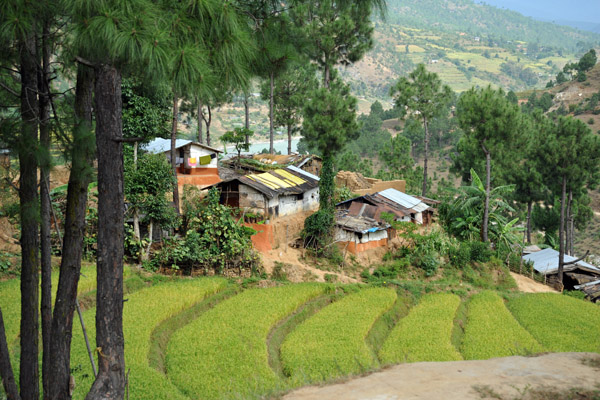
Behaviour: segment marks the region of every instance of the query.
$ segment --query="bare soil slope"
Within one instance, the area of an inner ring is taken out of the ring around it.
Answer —
[[[362,399],[427,399],[462,400],[487,398],[504,399],[529,399],[527,393],[542,389],[552,393],[563,392],[575,387],[590,390],[598,390],[600,383],[600,371],[597,367],[600,355],[591,353],[554,353],[531,357],[516,356],[482,361],[426,362],[396,365],[385,370],[345,382],[323,387],[306,387],[284,396],[284,400],[309,400],[332,399],[357,400]],[[565,398],[551,394],[548,398],[556,399]],[[595,367],[589,364],[588,360],[596,360]]]

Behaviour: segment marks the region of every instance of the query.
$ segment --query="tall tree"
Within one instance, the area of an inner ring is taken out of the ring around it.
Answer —
[[[155,79],[159,79],[167,62],[168,39],[160,29],[163,14],[152,2],[141,0],[126,2],[113,0],[101,2],[73,2],[69,11],[75,26],[74,46],[79,62],[95,68],[94,107],[96,122],[96,144],[98,164],[98,244],[96,330],[96,346],[99,350],[98,374],[86,399],[123,398],[125,385],[124,345],[122,321],[123,309],[123,251],[124,227],[122,111],[121,78],[123,69],[144,66],[140,71],[155,73]]]
[[[504,144],[509,142],[519,129],[520,117],[517,106],[511,103],[505,96],[501,89],[495,90],[489,86],[484,89],[471,89],[460,96],[457,107],[457,115],[461,128],[465,131],[465,136],[478,145],[485,158],[486,184],[485,182],[486,193],[484,205],[481,238],[483,242],[488,242],[489,206],[489,199],[491,188],[491,169],[492,153],[495,151],[499,152]]]
[[[413,112],[417,113],[422,120],[425,134],[424,137],[424,161],[423,174],[422,197],[427,195],[428,156],[430,136],[428,126],[429,121],[441,110],[444,110],[452,98],[452,93],[449,86],[443,85],[437,74],[428,72],[423,64],[419,64],[414,71],[410,73],[408,78],[404,77],[399,78],[398,82],[393,86],[389,93],[394,97],[395,106],[399,108],[407,108]]]
[[[292,138],[293,134],[299,131],[299,124],[301,120],[301,112],[309,92],[318,86],[315,69],[309,64],[292,64],[288,70],[276,78],[273,95],[274,109],[274,126],[286,127],[288,139],[288,154],[292,153]],[[270,97],[270,84],[266,83],[261,86],[261,94],[264,99]]]
[[[559,284],[563,284],[564,258],[566,251],[566,227],[567,197],[570,192],[581,190],[597,178],[598,168],[600,161],[600,139],[592,133],[587,125],[581,121],[570,117],[559,117],[552,134],[546,137],[541,147],[542,155],[545,167],[545,175],[549,183],[560,195],[559,256],[558,274]]]
[[[77,77],[74,107],[75,121],[71,146],[71,170],[68,183],[65,228],[59,279],[52,321],[51,336],[49,347],[49,381],[52,382],[45,398],[54,400],[70,398],[70,353],[74,311],[76,306],[78,285],[80,274],[88,194],[88,186],[93,178],[93,162],[95,150],[94,136],[92,129],[92,112],[94,73],[92,69],[80,64],[77,68]]]

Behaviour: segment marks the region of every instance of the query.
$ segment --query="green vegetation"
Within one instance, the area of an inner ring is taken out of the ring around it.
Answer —
[[[454,316],[460,303],[460,298],[452,294],[431,294],[423,297],[418,305],[414,307],[406,317],[402,319],[387,339],[380,351],[379,356],[382,363],[386,364],[404,362],[431,361],[450,361],[463,359],[451,342]]]
[[[487,358],[538,353],[545,349],[515,320],[504,304],[502,298],[492,291],[485,291],[473,296],[468,304],[467,321],[461,351],[465,359],[487,359]]]
[[[549,351],[565,352],[576,351],[600,352],[600,307],[585,301],[562,295],[549,293],[540,293],[538,294],[527,294],[511,299],[508,303],[508,307],[520,324],[526,329]]]
[[[323,293],[328,286],[316,284],[299,284],[263,289],[251,289],[218,305],[173,335],[168,347],[167,358],[167,368],[171,381],[186,395],[195,398],[210,399],[232,397],[246,398],[263,396],[281,388],[282,384],[273,370],[269,367],[266,343],[267,335],[279,320],[292,312],[305,302]]]
[[[328,306],[302,324],[288,336],[281,347],[281,357],[285,374],[291,377],[294,384],[303,384],[307,382],[325,381],[333,377],[364,372],[379,365],[376,358],[365,342],[365,338],[376,320],[388,309],[392,306],[396,298],[396,294],[393,290],[385,288],[362,289]]]
[[[128,297],[124,307],[123,319],[126,354],[126,365],[130,368],[129,383],[130,396],[134,399],[184,399],[175,386],[171,384],[163,374],[149,366],[150,337],[156,325],[209,296],[219,290],[225,285],[226,281],[222,279],[211,278],[180,280],[161,284],[135,292]],[[75,330],[73,341],[72,362],[75,372],[77,385],[74,398],[79,399],[84,398],[87,390],[93,381],[93,376],[90,372],[90,365],[82,335],[80,330]],[[89,339],[92,346],[95,342],[94,325],[94,308],[85,312],[85,318]]]

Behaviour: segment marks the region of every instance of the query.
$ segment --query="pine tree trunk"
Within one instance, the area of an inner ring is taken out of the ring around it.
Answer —
[[[212,120],[212,113],[210,105],[207,105],[207,109],[208,117],[207,119],[203,114],[203,116],[206,126],[206,140],[207,138],[206,144],[211,147],[210,128]]]
[[[133,211],[133,224],[134,238],[136,241],[140,241],[140,234],[139,215],[139,211],[137,207],[135,207]],[[138,156],[138,141],[134,142],[134,154],[133,159],[134,165],[134,169],[137,170]]]
[[[532,201],[529,201],[527,207],[527,218],[526,231],[527,243],[531,243],[531,223],[532,205]]]
[[[571,256],[570,250],[571,238],[571,224],[570,226],[571,220],[571,201],[572,199],[570,190],[567,190],[567,206],[565,209],[565,224],[566,222],[565,231],[565,254]]]
[[[328,63],[326,62],[325,68],[324,71],[324,78],[323,83],[325,88],[329,89],[330,83],[330,67]]]
[[[424,170],[422,190],[422,196],[425,197],[427,193],[427,186],[428,164],[428,153],[429,143],[430,137],[429,139],[428,123],[427,119],[424,115],[423,120],[425,133],[424,144]]]
[[[485,193],[484,212],[481,231],[481,237],[483,242],[488,242],[488,232],[489,210],[489,202],[491,187],[491,158],[490,153],[487,149],[483,143],[481,145],[486,157],[486,182]]]
[[[567,229],[569,232],[569,239],[567,242],[567,254],[574,256],[574,242],[575,238],[574,221],[574,216],[572,211],[573,199],[573,195],[572,190],[569,190],[568,207],[568,224]]]
[[[288,155],[291,155],[292,153],[292,125],[290,124],[288,124],[287,129],[288,138],[288,142],[287,151]]]
[[[274,154],[274,72],[270,72],[270,82],[269,105],[269,139],[270,143],[269,152],[270,154]]]
[[[249,108],[249,97],[247,93],[245,91],[244,96],[243,104],[244,102],[245,122],[245,127],[248,131],[250,129]],[[246,145],[249,145],[249,137],[250,136],[246,135],[245,140]]]
[[[563,283],[564,257],[565,253],[565,233],[564,235],[565,227],[565,214],[566,192],[567,180],[564,174],[562,178],[561,203],[560,217],[559,236],[559,254],[558,275],[558,279],[561,286]]]
[[[39,114],[37,94],[38,88],[36,47],[35,36],[31,33],[19,43],[21,82],[21,98],[20,109],[22,120],[22,127],[18,148],[20,173],[19,188],[21,228],[21,311],[20,334],[21,355],[20,362],[20,391],[23,399],[39,399],[39,364],[38,360],[39,322],[39,231],[38,227],[39,209],[36,149],[38,145],[38,120]]]
[[[176,142],[178,119],[178,97],[174,93],[173,100],[173,113],[172,118],[171,141],[171,147],[170,152],[171,160],[171,164],[176,183],[173,187],[173,204],[178,215],[180,211],[179,202],[179,190],[177,182],[177,177]]]
[[[0,307],[0,376],[8,400],[20,400],[18,389],[16,384],[10,359],[10,354],[8,348],[2,312]]]
[[[55,400],[70,398],[69,390],[70,370],[70,354],[74,314],[76,304],[78,283],[80,278],[81,262],[83,251],[83,239],[85,234],[88,193],[88,186],[93,178],[93,170],[91,166],[93,162],[95,144],[92,129],[92,110],[94,77],[93,70],[83,65],[78,65],[74,110],[76,122],[73,134],[73,139],[71,154],[72,163],[68,186],[65,219],[65,232],[57,294],[55,303],[50,346],[50,386],[47,398]]]
[[[199,143],[203,144],[204,143],[203,132],[203,126],[202,128],[203,121],[202,100],[199,99],[198,102],[197,112],[198,116],[198,139]]]
[[[123,399],[125,383],[124,343],[123,332],[123,276],[124,204],[123,181],[122,116],[121,83],[121,72],[112,65],[102,65],[97,70],[95,90],[96,138],[98,165],[98,234],[96,344],[98,350],[98,375],[85,399],[89,400],[102,399]]]
[[[149,237],[148,238],[148,245],[145,254],[145,260],[148,260],[150,256],[150,253],[153,240],[153,221],[151,218],[149,222],[148,233]]]
[[[41,48],[42,52],[42,64],[38,82],[39,92],[39,113],[40,121],[39,132],[42,158],[40,164],[40,239],[41,261],[41,316],[42,338],[42,371],[43,393],[46,398],[49,391],[49,371],[50,340],[52,317],[52,286],[51,277],[52,273],[51,246],[51,204],[49,183],[50,163],[50,108],[49,87],[50,69],[49,65],[51,49],[49,39],[49,23],[46,19],[43,27]]]

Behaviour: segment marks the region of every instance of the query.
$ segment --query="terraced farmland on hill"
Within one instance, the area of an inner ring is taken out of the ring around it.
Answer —
[[[235,295],[234,286],[219,278],[197,278],[162,282],[127,295],[124,311],[124,332],[127,368],[129,372],[129,395],[131,399],[201,399],[262,398],[314,381],[326,381],[378,368],[382,364],[402,362],[478,359],[516,354],[528,354],[544,351],[585,351],[600,352],[600,307],[583,301],[556,294],[511,294],[508,303],[494,291],[485,291],[463,299],[448,293],[424,294],[403,318],[382,335],[375,335],[380,344],[367,341],[371,328],[376,326],[398,298],[408,308],[411,303],[409,291],[399,297],[393,288],[361,286],[348,287],[312,283],[279,285],[275,287],[246,289]],[[78,328],[74,329],[72,360],[73,374],[76,380],[75,399],[82,399],[93,380],[81,332]],[[18,331],[18,280],[0,282],[0,304],[7,316],[7,330],[13,339],[10,343],[14,353]],[[284,372],[273,366],[268,357],[270,334],[283,321],[296,321],[291,317],[297,310],[312,309],[303,304],[321,304],[312,308],[313,315],[288,326],[280,351],[271,354],[280,359]],[[167,359],[162,366],[152,361],[156,328],[178,317],[180,325],[172,325],[172,335],[168,336],[159,356]],[[454,337],[454,320],[462,300],[468,305],[464,336]],[[94,347],[94,308],[84,312],[91,342]],[[326,303],[311,300],[326,298],[335,293],[338,300],[322,308]],[[181,320],[192,309],[200,310],[191,317]],[[221,293],[234,296],[227,299]]]

